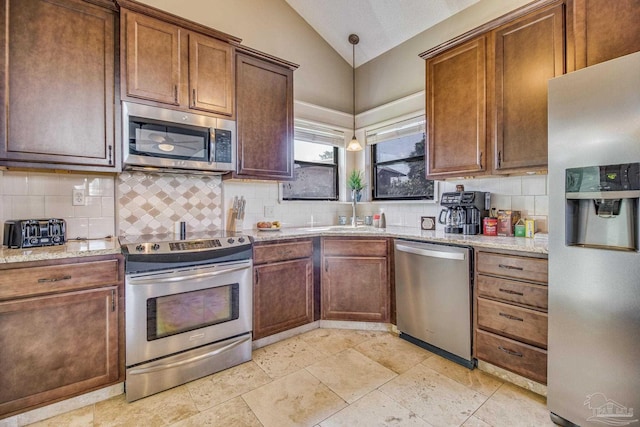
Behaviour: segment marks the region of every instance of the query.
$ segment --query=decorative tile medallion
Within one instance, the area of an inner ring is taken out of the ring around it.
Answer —
[[[119,235],[159,234],[172,233],[176,222],[186,221],[188,231],[208,231],[222,229],[222,186],[220,177],[212,176],[173,174],[157,174],[142,172],[125,171],[118,175],[117,194],[119,201]]]

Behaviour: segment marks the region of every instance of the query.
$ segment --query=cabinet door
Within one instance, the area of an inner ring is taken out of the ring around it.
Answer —
[[[126,90],[126,95],[173,105],[180,105],[180,52],[179,48],[180,44],[181,31],[179,27],[150,17],[127,11],[124,13],[125,19],[125,34],[126,64],[125,68]]]
[[[567,20],[572,20],[574,26],[575,60],[575,69],[579,69],[632,53],[640,51],[640,0],[570,0]]]
[[[333,257],[329,256],[323,258],[322,285],[322,299],[321,303],[322,319],[385,322],[389,322],[389,307],[390,299],[386,257]]]
[[[241,177],[251,177],[265,179],[293,179],[293,71],[285,67],[244,55],[237,55],[237,93],[237,150],[238,154],[237,175]]]
[[[46,168],[60,167],[55,164],[74,164],[79,169],[95,167],[113,171],[116,166],[114,136],[114,59],[115,12],[78,0],[6,0],[0,8],[0,30],[4,52],[0,57],[0,105],[0,159],[19,162],[34,162]]]
[[[427,60],[426,65],[426,105],[427,133],[427,176],[432,177],[461,176],[469,174],[476,175],[486,170],[486,70],[485,37],[483,36]]]
[[[494,172],[499,173],[510,173],[516,170],[547,169],[547,84],[549,79],[564,74],[564,43],[563,6],[559,5],[528,16],[494,31],[495,45],[495,101],[493,126],[494,148]]]
[[[207,36],[189,33],[189,66],[190,108],[231,116],[233,114],[235,81],[234,75],[233,48],[228,44]]]
[[[104,386],[118,380],[118,291],[116,286],[12,301],[0,303],[0,360],[3,367],[0,371],[0,416],[64,397]]]
[[[313,263],[311,258],[294,260],[263,265],[254,267],[254,301],[253,338],[257,339],[309,323],[313,321]]]

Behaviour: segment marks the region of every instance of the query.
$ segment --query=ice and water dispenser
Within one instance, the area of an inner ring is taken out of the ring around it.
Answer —
[[[639,224],[638,216],[640,193],[640,163],[629,163],[625,164],[572,168],[566,170],[566,245],[615,250],[637,251]]]

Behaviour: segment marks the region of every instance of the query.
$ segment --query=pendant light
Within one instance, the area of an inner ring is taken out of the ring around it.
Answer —
[[[355,131],[355,117],[356,113],[355,100],[355,93],[356,89],[355,84],[355,45],[359,43],[359,39],[358,35],[354,34],[350,34],[348,38],[349,41],[352,45],[352,65],[353,69],[352,73],[353,87],[353,130],[354,134],[346,149],[348,151],[361,151],[363,148],[356,138]]]

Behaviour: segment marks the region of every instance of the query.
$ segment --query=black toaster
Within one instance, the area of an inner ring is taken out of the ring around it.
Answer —
[[[4,224],[3,245],[12,248],[24,248],[58,245],[64,244],[66,240],[66,222],[62,219],[29,219],[27,220],[7,220]]]

